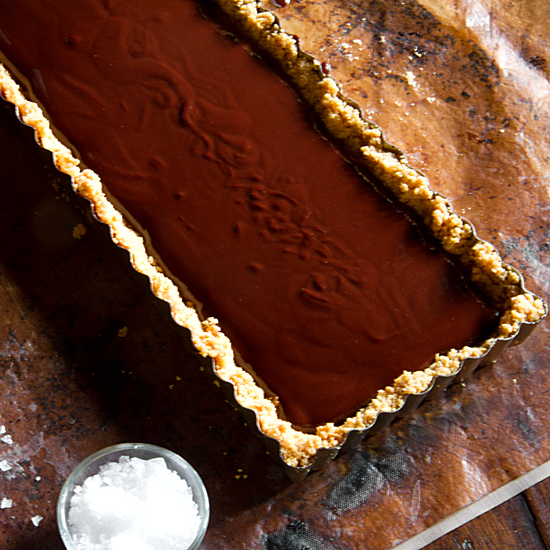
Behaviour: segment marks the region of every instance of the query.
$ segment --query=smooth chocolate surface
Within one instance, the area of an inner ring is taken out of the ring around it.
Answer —
[[[421,369],[435,353],[476,341],[492,322],[495,312],[479,304],[465,288],[457,272],[440,255],[424,246],[415,229],[366,183],[314,129],[292,90],[262,63],[198,12],[195,2],[170,0],[108,3],[93,0],[55,5],[37,0],[22,0],[16,4],[0,2],[0,47],[7,57],[26,77],[54,123],[79,153],[84,163],[98,173],[109,191],[148,233],[154,248],[172,273],[184,283],[204,306],[203,313],[217,317],[239,352],[281,400],[286,416],[297,425],[310,426],[337,419],[358,408],[403,371]]]

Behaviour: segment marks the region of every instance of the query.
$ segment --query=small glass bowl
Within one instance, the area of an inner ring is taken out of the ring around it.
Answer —
[[[154,445],[141,443],[124,443],[105,448],[97,452],[86,459],[78,465],[65,482],[60,493],[57,506],[57,523],[60,535],[67,550],[76,550],[68,522],[68,515],[70,507],[70,500],[74,493],[74,488],[82,484],[89,477],[98,474],[100,467],[110,462],[117,462],[121,456],[135,457],[145,460],[161,457],[165,459],[167,467],[176,473],[187,482],[193,492],[193,498],[197,505],[200,519],[200,523],[196,538],[187,550],[197,550],[202,541],[207,529],[210,511],[208,496],[202,480],[198,474],[183,458],[169,450]]]

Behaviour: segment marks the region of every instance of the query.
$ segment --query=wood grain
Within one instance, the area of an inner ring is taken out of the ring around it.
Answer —
[[[550,505],[550,480],[545,480],[532,488],[462,526],[427,546],[425,550],[493,550],[497,549],[536,550],[547,550],[550,537],[550,522],[548,516]]]
[[[550,479],[547,479],[524,492],[525,499],[533,517],[538,530],[546,548],[550,548]]]

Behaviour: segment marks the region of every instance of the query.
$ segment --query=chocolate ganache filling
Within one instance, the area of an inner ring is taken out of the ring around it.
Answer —
[[[0,0],[0,46],[7,59],[26,79],[58,131],[62,133],[86,165],[98,173],[108,191],[149,236],[152,247],[173,276],[183,282],[202,305],[204,314],[216,317],[243,359],[280,400],[286,418],[298,426],[309,427],[341,419],[361,406],[404,371],[422,369],[435,353],[477,342],[494,328],[495,311],[481,304],[466,288],[457,270],[438,253],[425,246],[414,226],[384,200],[314,128],[296,94],[279,76],[214,22],[202,16],[194,0],[85,0],[62,2],[43,0]]]

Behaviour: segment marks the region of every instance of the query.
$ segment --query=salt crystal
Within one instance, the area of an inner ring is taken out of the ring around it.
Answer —
[[[98,474],[87,478],[81,486],[76,488],[70,502],[68,521],[75,546],[78,550],[92,550],[100,547],[105,550],[184,550],[192,544],[198,532],[200,521],[197,504],[193,500],[192,490],[187,483],[167,467],[163,458],[145,460],[123,456],[116,462],[108,463],[101,468]]]
[[[9,445],[12,445],[13,443],[12,436],[8,434],[0,438],[0,440]]]
[[[4,425],[0,425],[0,435],[4,434],[5,432],[6,434],[6,429]]]
[[[0,509],[12,508],[13,501],[12,499],[4,498],[0,501]]]
[[[2,460],[1,462],[0,460],[0,470],[5,471],[3,472],[8,471],[12,469],[12,465],[6,460]]]
[[[38,515],[31,517],[31,522],[32,522],[34,526],[38,526],[40,522],[44,519],[42,516]]]

